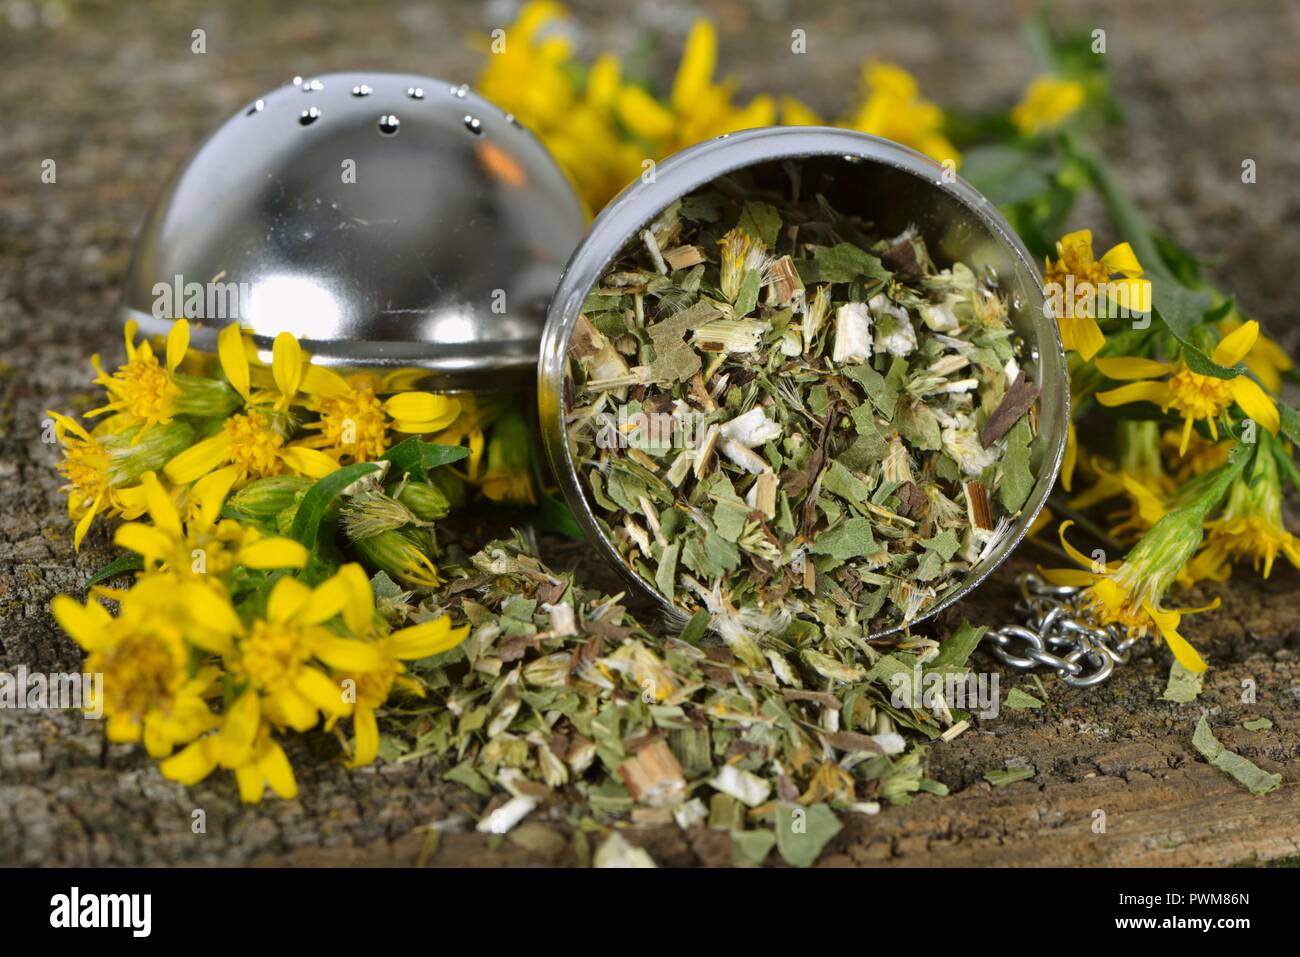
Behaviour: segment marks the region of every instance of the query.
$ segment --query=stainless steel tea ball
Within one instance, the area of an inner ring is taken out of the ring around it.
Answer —
[[[585,230],[584,216],[573,189],[540,142],[513,119],[466,87],[415,74],[336,73],[294,81],[248,104],[216,129],[167,183],[140,231],[119,310],[121,320],[136,319],[145,333],[165,334],[176,315],[190,317],[194,347],[214,351],[217,329],[234,320],[251,329],[259,349],[269,350],[277,333],[291,331],[319,363],[338,366],[423,369],[432,388],[492,388],[533,377],[545,311],[564,262]]]
[[[760,166],[783,178],[785,165],[794,163],[807,183],[815,172],[835,173],[831,205],[873,221],[883,235],[895,235],[915,225],[939,265],[962,261],[978,272],[991,269],[1008,300],[1012,323],[1025,342],[1024,369],[1039,388],[1038,431],[1032,450],[1036,481],[1028,501],[1011,529],[959,586],[952,589],[912,623],[934,616],[979,585],[1014,550],[1043,506],[1059,471],[1067,435],[1069,393],[1067,366],[1055,320],[1046,308],[1039,272],[1022,243],[988,199],[932,159],[892,142],[860,133],[831,128],[785,127],[755,129],[723,136],[691,148],[658,165],[653,181],[639,180],[621,193],[598,217],[568,263],[550,307],[542,341],[538,391],[543,440],[554,474],[587,541],[620,572],[630,588],[657,601],[673,618],[682,613],[626,565],[602,531],[585,494],[567,440],[564,389],[569,343],[587,294],[623,247],[675,200],[727,174]],[[901,623],[872,634],[873,639],[901,629]]]

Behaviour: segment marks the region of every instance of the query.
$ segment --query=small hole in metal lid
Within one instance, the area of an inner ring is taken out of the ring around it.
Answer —
[[[265,106],[265,103],[263,99],[258,99],[250,106],[246,112],[246,115],[252,115],[263,110]]]
[[[368,96],[374,91],[368,84],[359,84],[351,88],[351,94],[355,97],[363,97]]]
[[[311,124],[318,120],[322,114],[319,108],[315,107],[311,107],[300,114],[299,121],[301,125],[306,126]]]
[[[463,122],[467,129],[473,134],[478,135],[482,135],[482,125],[479,119],[470,115],[466,115]]]
[[[423,99],[425,94],[423,89],[419,87],[407,87],[406,94],[409,98],[416,99]]]
[[[465,98],[469,92],[469,88],[468,84],[462,84],[458,86],[452,86],[450,89],[450,93],[457,98]]]
[[[315,79],[303,82],[301,86],[302,92],[316,92],[325,89],[323,84],[320,80]]]
[[[400,125],[400,120],[396,115],[386,114],[381,116],[378,123],[378,127],[381,133],[389,136],[394,135],[398,132]]]

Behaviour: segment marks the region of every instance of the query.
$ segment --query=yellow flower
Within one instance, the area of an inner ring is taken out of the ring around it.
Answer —
[[[302,545],[288,538],[262,536],[258,530],[229,519],[219,520],[221,507],[236,477],[236,468],[229,466],[201,478],[191,489],[187,520],[182,524],[180,512],[153,472],[146,473],[142,481],[149,516],[153,524],[131,522],[118,527],[114,538],[115,544],[141,555],[146,570],[163,569],[181,577],[223,575],[240,566],[255,569],[302,568],[308,561],[308,552]]]
[[[275,726],[304,731],[315,725],[321,713],[338,718],[351,713],[351,707],[338,683],[322,669],[322,665],[359,674],[377,670],[384,664],[377,651],[365,642],[343,638],[325,625],[342,612],[346,620],[357,600],[346,579],[340,572],[314,589],[288,576],[277,580],[268,598],[265,617],[255,619],[227,657],[231,677],[245,689],[230,711],[241,716],[236,724],[227,719],[224,766],[243,764],[254,742],[263,716]]]
[[[1218,599],[1203,608],[1170,610],[1160,607],[1165,592],[1200,542],[1199,520],[1193,515],[1169,513],[1153,527],[1123,560],[1103,564],[1081,553],[1068,542],[1064,533],[1074,522],[1065,520],[1060,527],[1060,540],[1067,553],[1085,570],[1065,569],[1042,569],[1042,574],[1053,584],[1084,588],[1083,605],[1103,625],[1118,624],[1131,635],[1160,634],[1181,664],[1190,671],[1203,672],[1208,666],[1198,653],[1178,632],[1181,615],[1209,610],[1218,606]]]
[[[51,608],[58,623],[88,654],[85,671],[103,674],[103,706],[109,740],[117,742],[142,742],[154,758],[167,756],[177,744],[186,743],[218,723],[204,699],[219,678],[219,670],[210,666],[191,671],[191,645],[215,654],[227,650],[241,623],[222,594],[198,580],[178,582],[169,576],[144,575],[129,592],[97,591],[120,602],[120,613],[115,618],[97,601],[83,605],[65,594],[54,597]]]
[[[56,438],[62,446],[64,457],[57,468],[69,481],[61,488],[67,495],[69,516],[75,522],[74,547],[79,548],[95,517],[101,513],[133,519],[144,513],[146,505],[143,489],[137,483],[144,471],[161,466],[193,440],[193,428],[179,421],[150,430],[148,437],[139,439],[140,426],[131,426],[118,433],[89,432],[74,419],[56,412],[46,412],[53,422]]]
[[[1129,508],[1116,516],[1121,519],[1110,531],[1119,538],[1130,531],[1144,531],[1165,515],[1167,498],[1174,492],[1175,484],[1164,469],[1159,450],[1159,423],[1152,421],[1124,421],[1117,424],[1118,463],[1113,465],[1095,457],[1091,460],[1098,480],[1088,489],[1071,498],[1068,503],[1073,508],[1083,510],[1100,502],[1122,495],[1128,499]]]
[[[361,462],[377,459],[389,449],[389,430],[411,434],[424,434],[441,430],[454,421],[460,410],[459,400],[446,396],[420,391],[406,391],[381,400],[375,393],[383,384],[370,374],[357,374],[345,378],[329,370],[322,370],[324,380],[331,380],[330,387],[307,403],[307,408],[319,414],[319,420],[305,424],[304,428],[321,433],[303,441],[304,446],[319,449],[336,461]]]
[[[1054,298],[1058,301],[1057,316],[1064,348],[1078,352],[1085,361],[1090,360],[1104,344],[1104,336],[1096,320],[1098,293],[1105,288],[1108,299],[1136,311],[1150,303],[1150,281],[1140,278],[1144,271],[1128,242],[1114,246],[1097,261],[1093,256],[1091,230],[1081,230],[1067,234],[1057,242],[1058,260],[1045,259],[1044,284],[1060,291]],[[1072,292],[1073,299],[1065,298]]]
[[[1276,461],[1269,446],[1273,440],[1266,437],[1255,458],[1254,472],[1249,483],[1240,475],[1232,484],[1223,510],[1216,519],[1206,523],[1207,537],[1202,550],[1193,560],[1189,569],[1192,578],[1223,581],[1230,577],[1232,562],[1249,559],[1257,572],[1268,578],[1278,555],[1285,556],[1295,567],[1300,567],[1300,543],[1284,526],[1282,512],[1282,490]]]
[[[1181,485],[1193,477],[1204,474],[1224,464],[1236,444],[1236,440],[1209,441],[1193,431],[1185,451],[1180,453],[1182,435],[1180,430],[1170,429],[1162,433],[1160,441],[1162,451],[1169,462],[1175,482]]]
[[[780,98],[779,103],[781,123],[785,125],[804,126],[820,126],[827,125],[826,121],[814,110],[796,98],[787,95]]]
[[[291,800],[297,797],[298,791],[291,764],[280,745],[273,739],[269,725],[258,725],[252,742],[231,755],[226,755],[224,731],[203,737],[162,763],[160,768],[165,777],[189,786],[202,782],[218,765],[234,771],[241,799],[244,803],[260,803],[268,786],[281,798]]]
[[[339,463],[327,455],[302,443],[286,444],[285,436],[271,415],[260,411],[251,410],[228,417],[216,434],[199,442],[169,461],[163,470],[169,480],[176,485],[188,484],[224,466],[232,466],[235,470],[234,486],[241,486],[252,478],[262,478],[287,472],[311,478],[320,478],[336,470]]]
[[[1027,88],[1022,99],[1011,111],[1012,120],[1024,136],[1031,136],[1054,129],[1079,110],[1086,98],[1085,88],[1080,82],[1044,74],[1034,79]]]
[[[892,140],[913,148],[940,161],[951,160],[955,163],[960,161],[959,152],[943,133],[944,114],[938,105],[921,97],[918,84],[912,75],[898,65],[871,61],[863,66],[864,99],[859,108],[841,125]]]
[[[345,565],[339,572],[352,596],[347,615],[349,631],[355,637],[369,641],[379,655],[380,667],[366,672],[356,673],[340,672],[338,677],[341,682],[352,681],[355,694],[353,721],[355,741],[351,766],[356,767],[371,763],[378,754],[379,738],[376,711],[389,697],[395,686],[411,694],[423,697],[424,685],[406,675],[404,661],[415,660],[446,652],[459,645],[469,635],[469,625],[452,629],[450,617],[445,616],[403,628],[381,636],[376,634],[381,621],[375,613],[372,589],[359,565]]]
[[[1261,333],[1256,340],[1254,345],[1242,360],[1248,369],[1257,377],[1264,388],[1275,394],[1280,394],[1282,382],[1282,374],[1291,370],[1293,366],[1291,359],[1277,343]],[[1220,324],[1219,328],[1222,335],[1226,337],[1244,326],[1242,321],[1233,311]]]
[[[512,412],[505,415],[495,424],[487,452],[488,465],[481,482],[484,495],[492,501],[516,505],[535,505],[537,500],[532,480],[532,444],[527,425],[520,414]]]
[[[1218,439],[1216,420],[1235,404],[1245,416],[1254,420],[1273,434],[1277,433],[1280,422],[1277,406],[1258,384],[1245,375],[1224,379],[1195,373],[1188,368],[1184,359],[1171,363],[1142,358],[1124,357],[1097,360],[1097,368],[1111,379],[1140,380],[1113,390],[1098,393],[1097,398],[1103,405],[1114,406],[1140,401],[1151,401],[1165,411],[1175,409],[1184,419],[1179,454],[1186,453],[1194,421],[1202,419],[1206,421],[1213,438]],[[1222,366],[1234,366],[1252,349],[1259,334],[1258,322],[1251,321],[1223,339],[1213,351],[1211,359]]]
[[[182,391],[175,378],[175,370],[185,356],[189,341],[189,326],[185,319],[174,322],[167,338],[165,367],[160,365],[147,338],[137,345],[134,340],[138,326],[134,319],[125,323],[125,341],[127,362],[111,375],[102,369],[98,355],[92,356],[91,362],[97,373],[95,382],[105,388],[109,401],[103,406],[88,413],[91,417],[111,412],[121,416],[125,422],[144,426],[137,438],[153,425],[170,422],[175,412],[175,404]]]

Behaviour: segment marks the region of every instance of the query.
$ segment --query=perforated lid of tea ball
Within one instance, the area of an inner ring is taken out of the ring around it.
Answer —
[[[584,232],[584,216],[574,191],[539,141],[513,119],[466,87],[414,74],[337,73],[293,81],[243,107],[214,132],[168,182],[141,229],[119,312],[121,320],[136,319],[146,333],[165,333],[177,316],[190,318],[196,348],[214,350],[217,329],[235,320],[253,331],[258,348],[268,349],[279,332],[290,331],[323,364],[366,367],[418,367],[446,388],[499,386],[513,374],[534,375],[545,311],[564,263]]]

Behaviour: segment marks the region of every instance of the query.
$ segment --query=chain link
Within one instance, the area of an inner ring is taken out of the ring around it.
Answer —
[[[1126,664],[1138,636],[1129,637],[1119,625],[1101,626],[1083,604],[1083,588],[1052,585],[1037,575],[1027,572],[1016,580],[1022,597],[1014,607],[1024,623],[1007,625],[986,634],[996,657],[1011,668],[1028,671],[1042,666],[1053,670],[1071,687],[1092,687],[1108,680],[1116,664]]]

